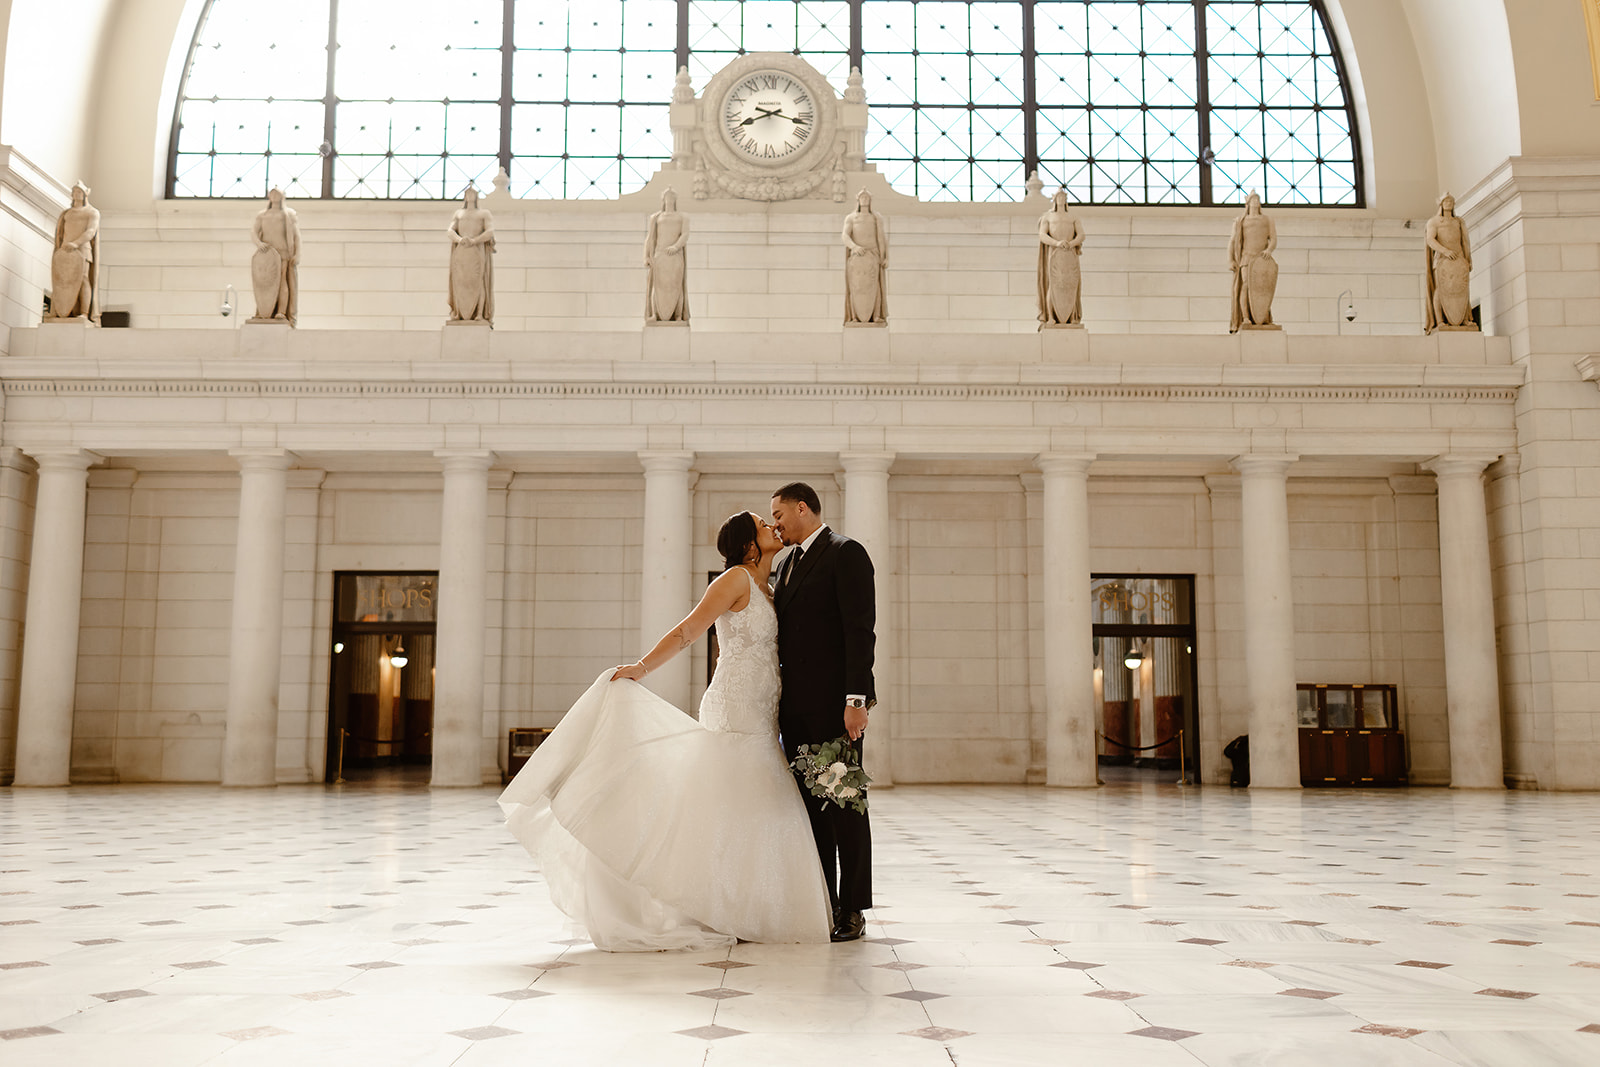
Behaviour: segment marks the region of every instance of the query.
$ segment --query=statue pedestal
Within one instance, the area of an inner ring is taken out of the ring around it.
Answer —
[[[279,360],[288,358],[288,341],[292,328],[287,320],[250,318],[243,323],[240,329],[239,354],[241,358],[256,360]]]
[[[1286,334],[1279,328],[1258,328],[1247,330],[1242,327],[1235,336],[1238,342],[1241,362],[1255,364],[1272,363],[1279,364],[1288,362]]]
[[[647,321],[644,326],[641,342],[641,357],[647,361],[670,361],[687,362],[690,357],[690,335],[688,321]]]
[[[890,359],[890,339],[885,323],[846,323],[842,338],[842,360],[847,363],[887,363]],[[866,327],[863,329],[852,329],[852,327]]]
[[[484,320],[450,320],[442,331],[441,346],[441,359],[453,361],[488,361],[492,325]]]
[[[83,315],[69,318],[45,318],[41,320],[41,329],[37,335],[36,355],[47,358],[81,358],[85,352],[87,334],[95,325]]]
[[[1047,363],[1086,363],[1089,358],[1089,345],[1087,333],[1081,324],[1042,324],[1038,331],[1042,360]]]
[[[1478,324],[1469,324],[1462,325],[1442,325],[1434,327],[1433,332],[1467,332],[1474,333],[1481,332]]]
[[[1242,324],[1237,328],[1237,332],[1254,331],[1282,331],[1281,325],[1275,324],[1257,325],[1259,324]]]

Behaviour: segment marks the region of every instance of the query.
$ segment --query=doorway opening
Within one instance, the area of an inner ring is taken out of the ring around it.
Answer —
[[[1094,574],[1091,587],[1097,706],[1097,751],[1100,767],[1159,772],[1160,779],[1199,784],[1199,719],[1195,696],[1198,690],[1193,575],[1122,575]]]
[[[334,572],[334,616],[330,637],[330,670],[325,781],[386,785],[426,785],[431,775],[437,572]]]

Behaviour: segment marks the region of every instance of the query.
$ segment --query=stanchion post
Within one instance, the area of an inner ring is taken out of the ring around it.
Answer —
[[[1186,750],[1186,744],[1185,731],[1181,728],[1178,733],[1178,738],[1180,754],[1180,779],[1177,784],[1181,786],[1186,786],[1191,784],[1187,777]]]
[[[336,773],[336,780],[335,784],[344,784],[345,780],[342,775],[342,769],[345,745],[345,741],[347,733],[346,729],[341,727],[339,733],[339,742]]]

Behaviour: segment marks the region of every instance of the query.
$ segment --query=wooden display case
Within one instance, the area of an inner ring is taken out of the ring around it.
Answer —
[[[1310,684],[1298,685],[1299,744],[1301,783],[1306,787],[1355,786],[1395,786],[1408,784],[1407,759],[1404,734],[1398,727],[1396,686],[1381,684]]]

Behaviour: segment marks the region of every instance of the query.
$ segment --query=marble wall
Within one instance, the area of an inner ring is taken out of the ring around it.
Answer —
[[[949,475],[896,474],[890,497],[894,550],[878,571],[893,591],[891,662],[895,781],[1020,782],[1039,779],[1044,758],[1038,478],[1029,474]],[[92,475],[72,772],[75,781],[216,780],[220,769],[237,488],[227,472],[114,469]],[[495,773],[510,725],[551,725],[602,669],[641,653],[638,612],[642,493],[637,475],[520,474],[491,489],[490,568],[484,725],[485,772]],[[1435,518],[1429,478],[1292,479],[1290,505],[1300,681],[1397,682],[1417,781],[1447,781]],[[297,471],[290,474],[278,780],[320,780],[324,767],[333,571],[436,568],[437,475]],[[1237,478],[1134,476],[1091,480],[1092,564],[1097,572],[1196,574],[1202,765],[1205,781],[1227,780],[1221,746],[1246,728],[1240,636]],[[709,471],[693,493],[695,574],[719,569],[711,540],[727,513],[760,508],[784,475]],[[803,471],[823,492],[824,514],[839,518],[843,498],[828,473]],[[705,688],[705,640],[693,650],[694,700]]]
[[[845,206],[822,201],[775,205],[696,201],[680,201],[693,226],[687,254],[691,319],[695,332],[837,332],[842,314],[843,249],[837,233]],[[496,228],[496,325],[499,330],[602,331],[637,328],[643,316],[642,244],[646,217],[660,205],[654,187],[616,201],[551,203],[488,197]],[[1049,204],[1040,196],[1008,205],[925,205],[885,190],[874,203],[889,219],[891,251],[887,282],[893,332],[1033,333],[1035,326],[1036,218]],[[449,204],[295,201],[303,240],[299,322],[306,329],[435,330],[444,322]],[[1233,213],[1156,208],[1133,211],[1084,207],[1084,321],[1097,333],[1226,333],[1229,313],[1227,250]],[[1273,210],[1280,234],[1276,321],[1299,333],[1414,334],[1422,325],[1419,229],[1368,211]],[[103,307],[128,309],[136,327],[234,328],[217,313],[229,283],[249,302],[249,224],[260,204],[203,201],[161,204],[149,212],[107,211],[103,228],[107,259]],[[1351,289],[1359,317],[1350,325],[1337,320],[1339,293]]]

